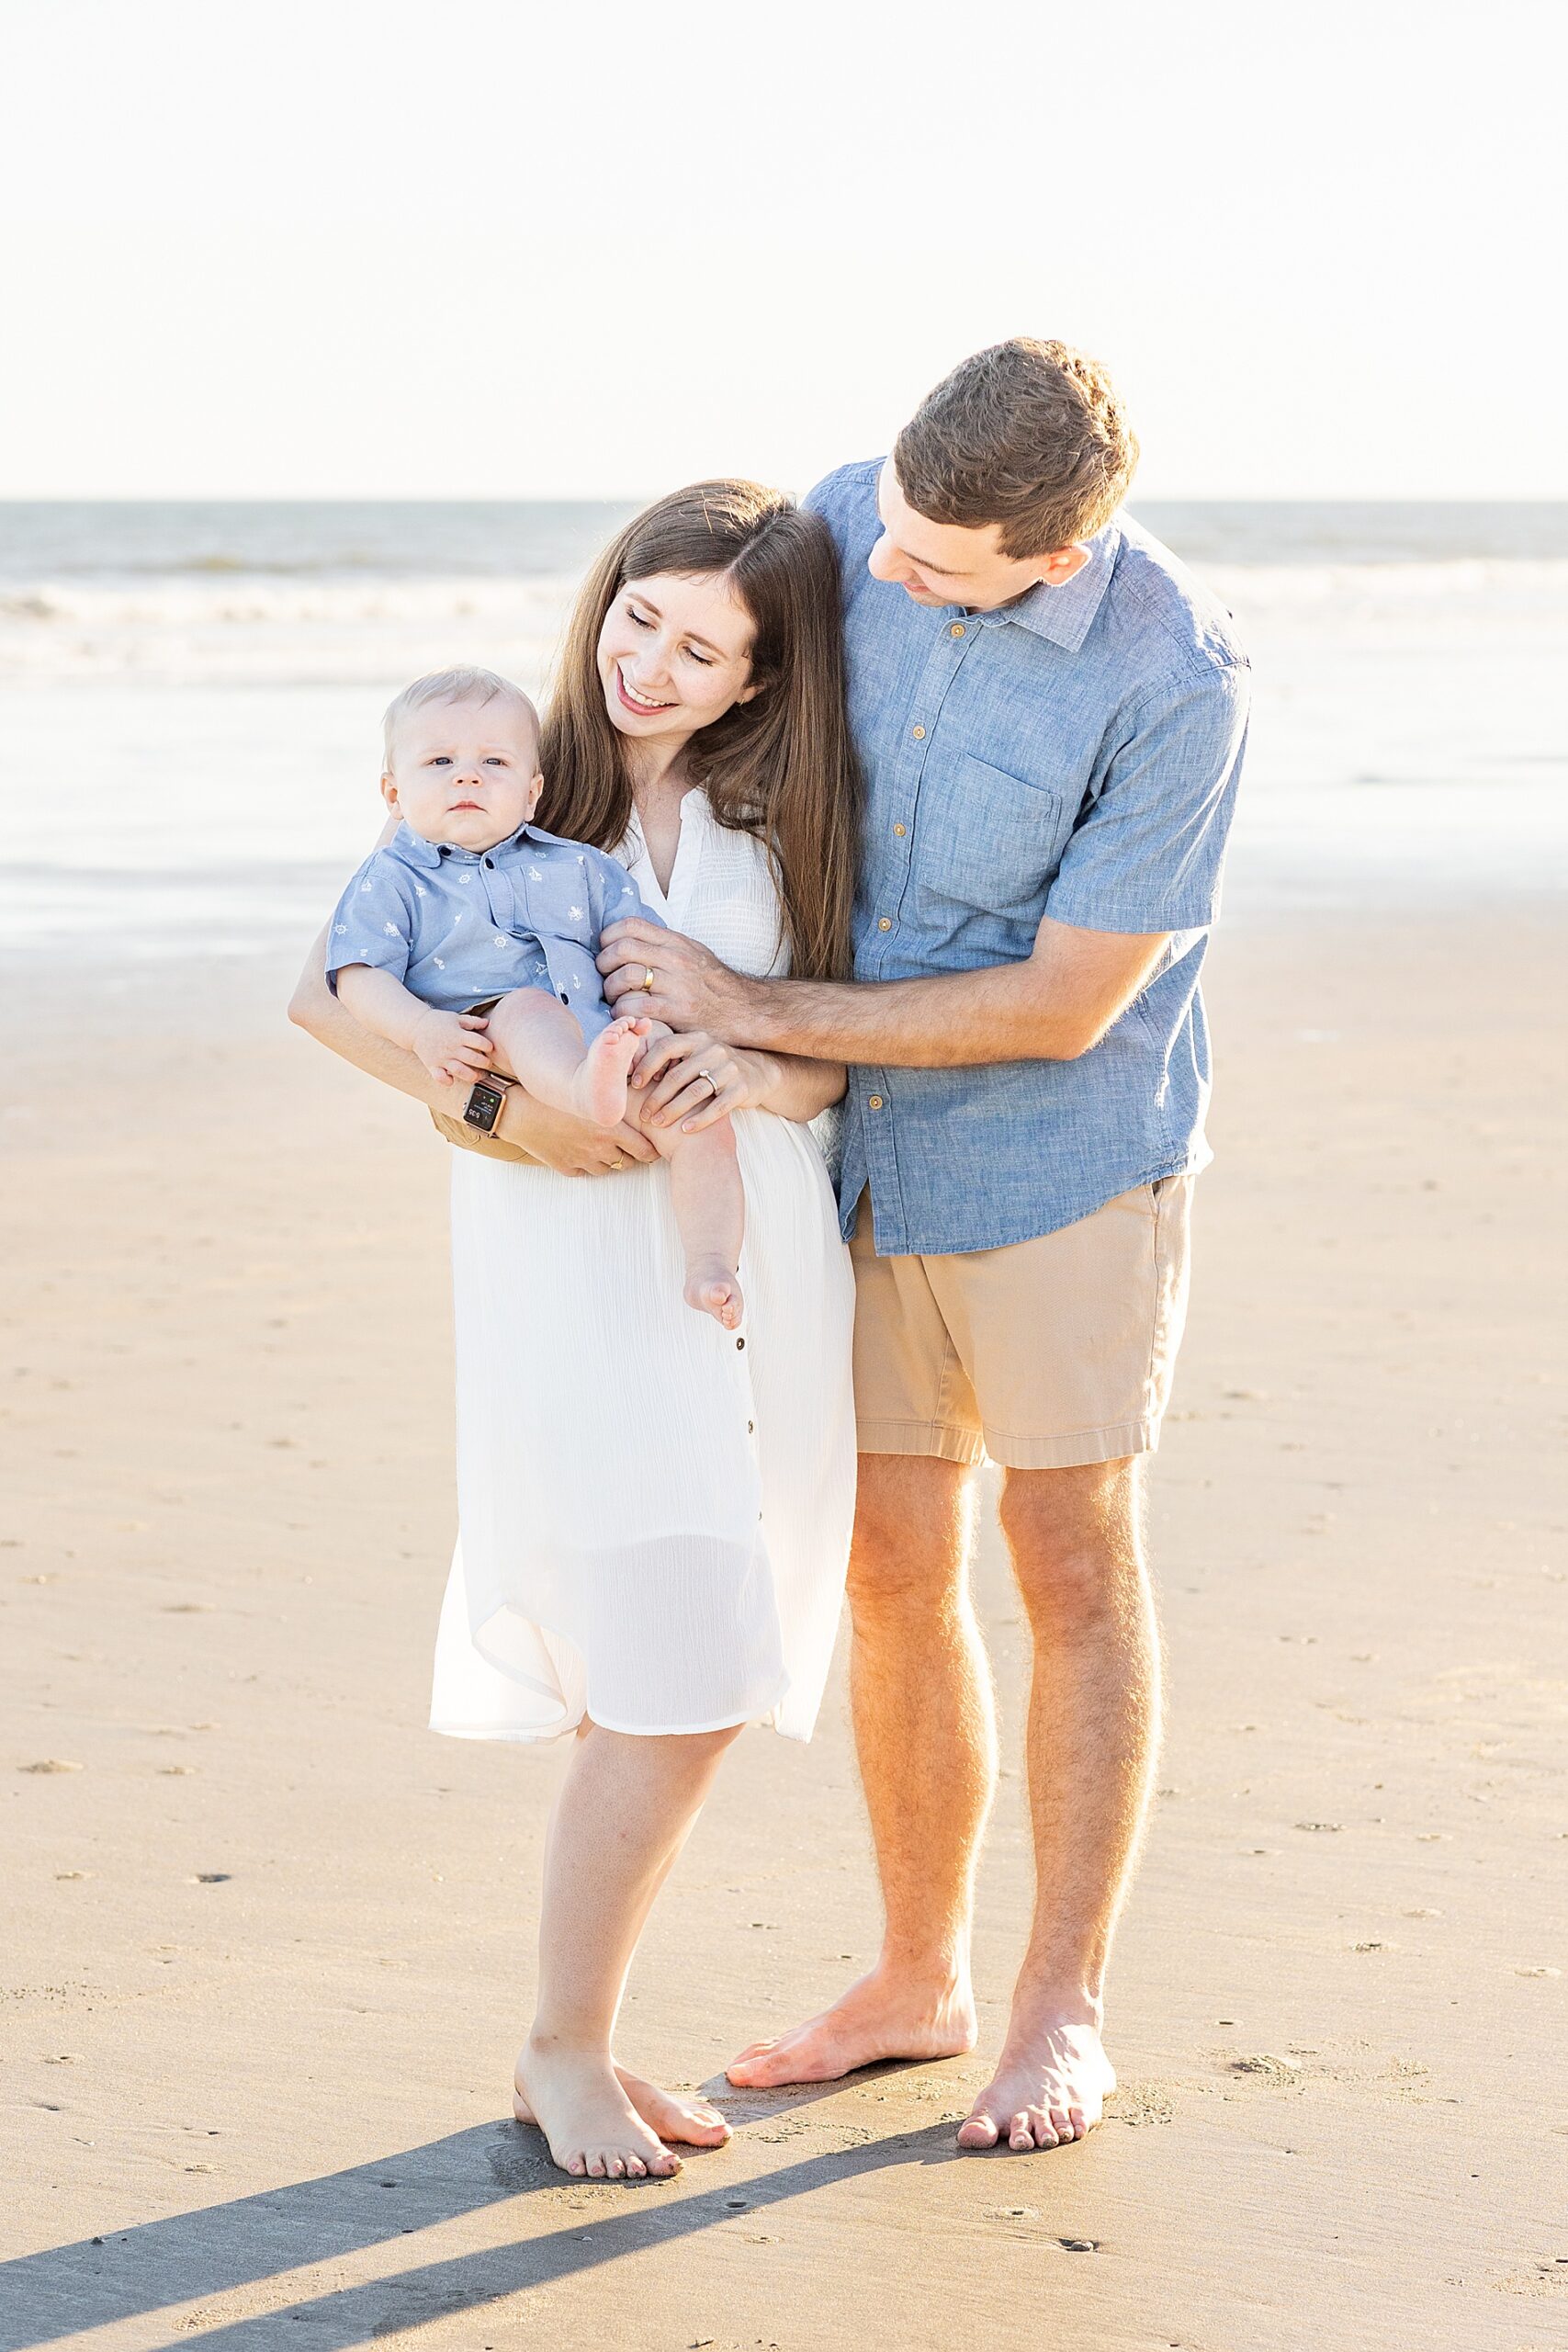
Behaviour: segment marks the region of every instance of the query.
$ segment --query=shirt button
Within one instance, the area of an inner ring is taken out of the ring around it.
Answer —
[[[874,1110],[880,1110],[884,1105],[884,1098],[877,1094],[873,1094],[868,1099],[868,1107]]]
[[[892,927],[891,920],[886,917],[879,919],[878,928],[881,933],[887,933]]]
[[[912,729],[913,740],[919,741],[924,740],[926,730],[923,726],[917,724]]]
[[[894,825],[893,829],[895,835],[901,838],[906,836],[908,829],[904,823],[898,822]]]
[[[483,860],[483,864],[487,869],[493,869],[494,861],[491,857],[486,856]]]
[[[954,639],[962,639],[965,634],[964,625],[955,623],[950,626],[950,636]]]

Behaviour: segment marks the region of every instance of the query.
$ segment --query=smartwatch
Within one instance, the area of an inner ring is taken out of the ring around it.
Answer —
[[[511,1081],[500,1079],[480,1078],[472,1085],[462,1117],[463,1124],[483,1136],[493,1136]]]

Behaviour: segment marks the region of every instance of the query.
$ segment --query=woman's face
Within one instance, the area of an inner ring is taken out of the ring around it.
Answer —
[[[608,715],[614,727],[633,741],[682,743],[757,693],[750,673],[754,623],[722,575],[663,574],[626,582],[617,593],[604,621],[598,643],[597,665]]]

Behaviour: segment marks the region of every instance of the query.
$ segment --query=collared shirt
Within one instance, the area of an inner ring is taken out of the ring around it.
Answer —
[[[1199,981],[1243,756],[1249,672],[1225,612],[1159,543],[1122,514],[1089,541],[1089,561],[1069,582],[1035,588],[998,611],[924,607],[865,570],[876,537],[878,460],[839,469],[806,499],[832,528],[843,569],[852,722],[868,787],[854,931],[857,980],[898,980],[1004,965],[1029,957],[1043,917],[1104,933],[1173,934],[1152,978],[1100,1044],[1076,1060],[1026,1060],[956,1069],[854,1068],[850,1073],[840,1206],[847,1237],[868,1185],[879,1254],[945,1254],[1008,1245],[1070,1225],[1131,1187],[1202,1167],[1211,1062]]]
[[[619,862],[600,851],[526,824],[511,839],[481,853],[426,841],[404,821],[389,843],[373,852],[349,883],[332,919],[327,960],[329,984],[344,966],[362,964],[391,971],[416,997],[442,1010],[457,1011],[525,985],[548,989],[571,1009],[590,1039],[612,1020],[595,962],[601,932],[609,922],[637,914],[663,927]]]

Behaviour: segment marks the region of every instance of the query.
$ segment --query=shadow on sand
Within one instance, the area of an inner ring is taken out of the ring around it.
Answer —
[[[749,2219],[820,2188],[894,2166],[958,2161],[951,2121],[793,2163],[761,2176],[696,2189],[694,2177],[707,2158],[697,2151],[673,2183],[630,2186],[570,2180],[549,2163],[537,2132],[497,2120],[341,2172],[39,2253],[0,2267],[0,2352],[32,2352],[61,2338],[225,2294],[541,2190],[594,2193],[594,2209],[571,2213],[570,2226],[266,2309],[203,2329],[201,2352],[272,2352],[280,2321],[308,2323],[311,2352],[334,2352],[447,2316],[474,2311],[747,2214]],[[841,2083],[770,2094],[729,2094],[724,2104],[739,2128],[843,2089]],[[186,2325],[164,2338],[170,2352],[191,2340]],[[625,2199],[605,2212],[606,2190]]]

